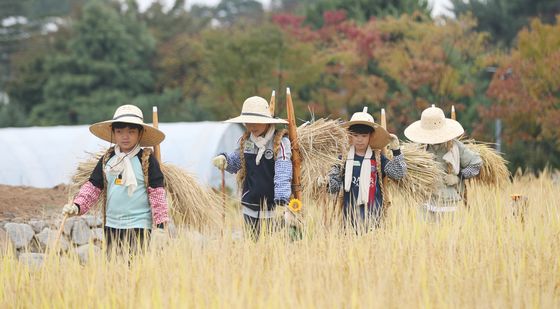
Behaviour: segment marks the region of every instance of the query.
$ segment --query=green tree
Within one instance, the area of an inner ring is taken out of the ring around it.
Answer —
[[[540,18],[544,23],[553,23],[555,19],[555,15],[560,13],[560,2],[556,0],[471,0],[467,1],[461,0],[452,0],[454,15],[459,16],[465,14],[470,14],[478,20],[477,30],[491,33],[493,41],[507,47],[511,46],[517,34],[524,26],[528,25],[531,18],[536,17]]]
[[[115,106],[131,102],[134,97],[153,91],[153,78],[150,69],[150,61],[153,54],[155,42],[144,24],[137,20],[134,12],[122,13],[105,3],[98,1],[91,1],[84,8],[82,14],[72,30],[72,38],[66,46],[66,52],[53,55],[46,61],[49,78],[44,87],[44,103],[33,108],[31,122],[42,125],[89,123],[103,119],[113,112]]]

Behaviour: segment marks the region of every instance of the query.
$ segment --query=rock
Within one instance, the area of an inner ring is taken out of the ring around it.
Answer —
[[[77,217],[68,217],[66,221],[63,229],[63,233],[68,236],[69,236],[72,234],[72,230],[75,223],[75,222],[82,221],[81,218]],[[60,224],[61,223],[57,224],[60,225]]]
[[[34,232],[31,226],[27,224],[19,223],[8,223],[5,225],[5,229],[13,243],[16,249],[27,247],[34,236]]]
[[[90,229],[88,224],[83,220],[79,220],[74,222],[72,230],[72,241],[74,244],[81,245],[87,244],[92,237],[92,233]]]
[[[79,256],[80,263],[85,264],[89,261],[90,255],[90,250],[92,250],[92,254],[96,255],[101,253],[101,249],[98,247],[93,245],[87,244],[89,245],[82,245],[75,249],[75,253]]]
[[[21,253],[19,256],[19,262],[23,263],[33,268],[37,268],[42,266],[44,262],[45,258],[46,255],[42,253]]]
[[[49,247],[51,247],[55,245],[57,235],[58,231],[54,231],[49,228],[45,228],[41,233],[35,235],[38,244],[40,249],[44,251]],[[67,251],[70,246],[69,242],[68,242],[64,236],[61,236],[58,246],[63,251]]]
[[[82,216],[82,220],[83,218],[87,223],[89,227],[101,227],[103,224],[102,218],[91,215],[86,215],[88,216]]]
[[[4,229],[0,228],[0,256],[2,256],[6,253],[10,252],[14,252],[15,250],[14,246],[10,238],[7,233]]]
[[[48,226],[48,223],[42,220],[33,220],[29,222],[29,224],[33,229],[35,233],[39,233]]]
[[[197,231],[189,231],[187,230],[183,232],[183,236],[184,236],[194,245],[202,247],[207,243],[208,239],[203,235]]]
[[[104,239],[104,233],[103,228],[95,228],[91,230],[92,235],[94,243],[95,242],[102,242]]]

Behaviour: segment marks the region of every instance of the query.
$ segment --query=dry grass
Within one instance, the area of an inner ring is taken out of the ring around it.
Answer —
[[[202,240],[185,231],[162,250],[138,257],[129,264],[125,260],[108,261],[103,255],[93,256],[89,263],[82,267],[74,256],[51,257],[41,269],[30,269],[10,256],[0,257],[0,307],[37,308],[47,307],[186,308],[198,307],[259,308],[311,307],[329,308],[448,307],[516,308],[525,307],[554,308],[560,307],[560,203],[557,197],[560,188],[545,175],[539,178],[531,177],[518,178],[503,187],[469,186],[469,210],[464,209],[439,223],[427,223],[418,217],[414,202],[407,196],[395,196],[384,227],[362,236],[343,232],[335,226],[325,228],[320,218],[320,209],[313,207],[308,213],[303,240],[291,243],[284,233],[276,233],[256,243],[243,239],[234,239],[227,233]],[[513,192],[529,197],[524,223],[512,216],[509,196]],[[232,211],[226,218],[226,230],[237,230],[241,223],[241,214]]]
[[[180,168],[171,164],[163,163],[161,168],[166,180],[165,185],[168,203],[173,220],[179,224],[185,224],[192,228],[200,230],[214,229],[222,224],[223,210],[223,206],[221,197],[209,188],[206,188],[200,185],[194,176]],[[102,153],[92,154],[91,159],[80,163],[75,174],[72,178],[72,185],[69,186],[69,201],[76,195],[82,185],[87,182]],[[102,198],[94,207],[99,211],[103,202]]]
[[[320,119],[298,128],[298,139],[300,147],[300,152],[302,156],[302,184],[303,196],[308,197],[312,201],[316,201],[322,197],[326,191],[325,182],[328,173],[333,166],[342,164],[342,159],[339,157],[347,153],[349,146],[348,135],[347,130],[340,125],[339,121],[333,120]]]
[[[479,153],[483,161],[483,165],[477,179],[484,184],[501,186],[508,182],[511,175],[506,164],[508,163],[495,149],[490,146],[492,144],[476,142],[473,140],[467,140],[462,142],[464,142],[466,147],[474,152]]]

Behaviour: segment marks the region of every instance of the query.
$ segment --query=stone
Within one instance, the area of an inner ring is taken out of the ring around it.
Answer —
[[[68,236],[69,236],[72,234],[72,230],[75,223],[75,222],[82,221],[82,219],[78,217],[68,217],[66,221],[63,229],[63,233]]]
[[[48,226],[48,223],[42,220],[33,220],[28,223],[33,229],[35,233],[39,233]]]
[[[101,227],[103,224],[102,218],[91,215],[86,215],[88,216],[82,216],[82,219],[85,220],[88,225],[88,226],[93,228],[96,227]]]
[[[51,228],[47,228],[35,236],[40,249],[44,251],[48,248],[54,246],[56,241],[57,235],[58,232],[50,229]],[[63,251],[67,251],[70,246],[69,242],[67,241],[65,237],[61,235],[58,246]]]
[[[78,256],[81,264],[86,264],[89,260],[91,256],[90,255],[90,249],[94,255],[97,255],[101,253],[101,249],[100,248],[96,246],[91,244],[86,244],[88,245],[82,245],[75,249],[75,252]]]
[[[90,229],[88,224],[83,220],[79,220],[74,222],[72,230],[72,242],[77,245],[83,245],[88,243],[92,237],[92,233]]]
[[[32,268],[38,268],[42,266],[44,262],[45,258],[46,255],[42,253],[21,253],[18,259],[20,263],[23,263],[27,265]]]
[[[24,248],[28,246],[33,238],[34,232],[31,226],[27,224],[19,223],[8,223],[5,225],[5,229],[13,243],[16,249]]]
[[[13,252],[15,251],[15,248],[8,234],[7,233],[4,229],[0,228],[0,256],[2,256],[6,253]]]
[[[204,247],[208,241],[207,237],[206,237],[197,231],[189,231],[187,230],[183,232],[183,236],[187,238],[193,245],[197,246]]]

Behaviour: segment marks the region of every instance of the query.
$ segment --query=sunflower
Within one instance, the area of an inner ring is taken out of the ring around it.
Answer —
[[[302,202],[298,199],[291,199],[290,203],[289,203],[288,207],[291,211],[296,213],[300,211],[302,208]]]

